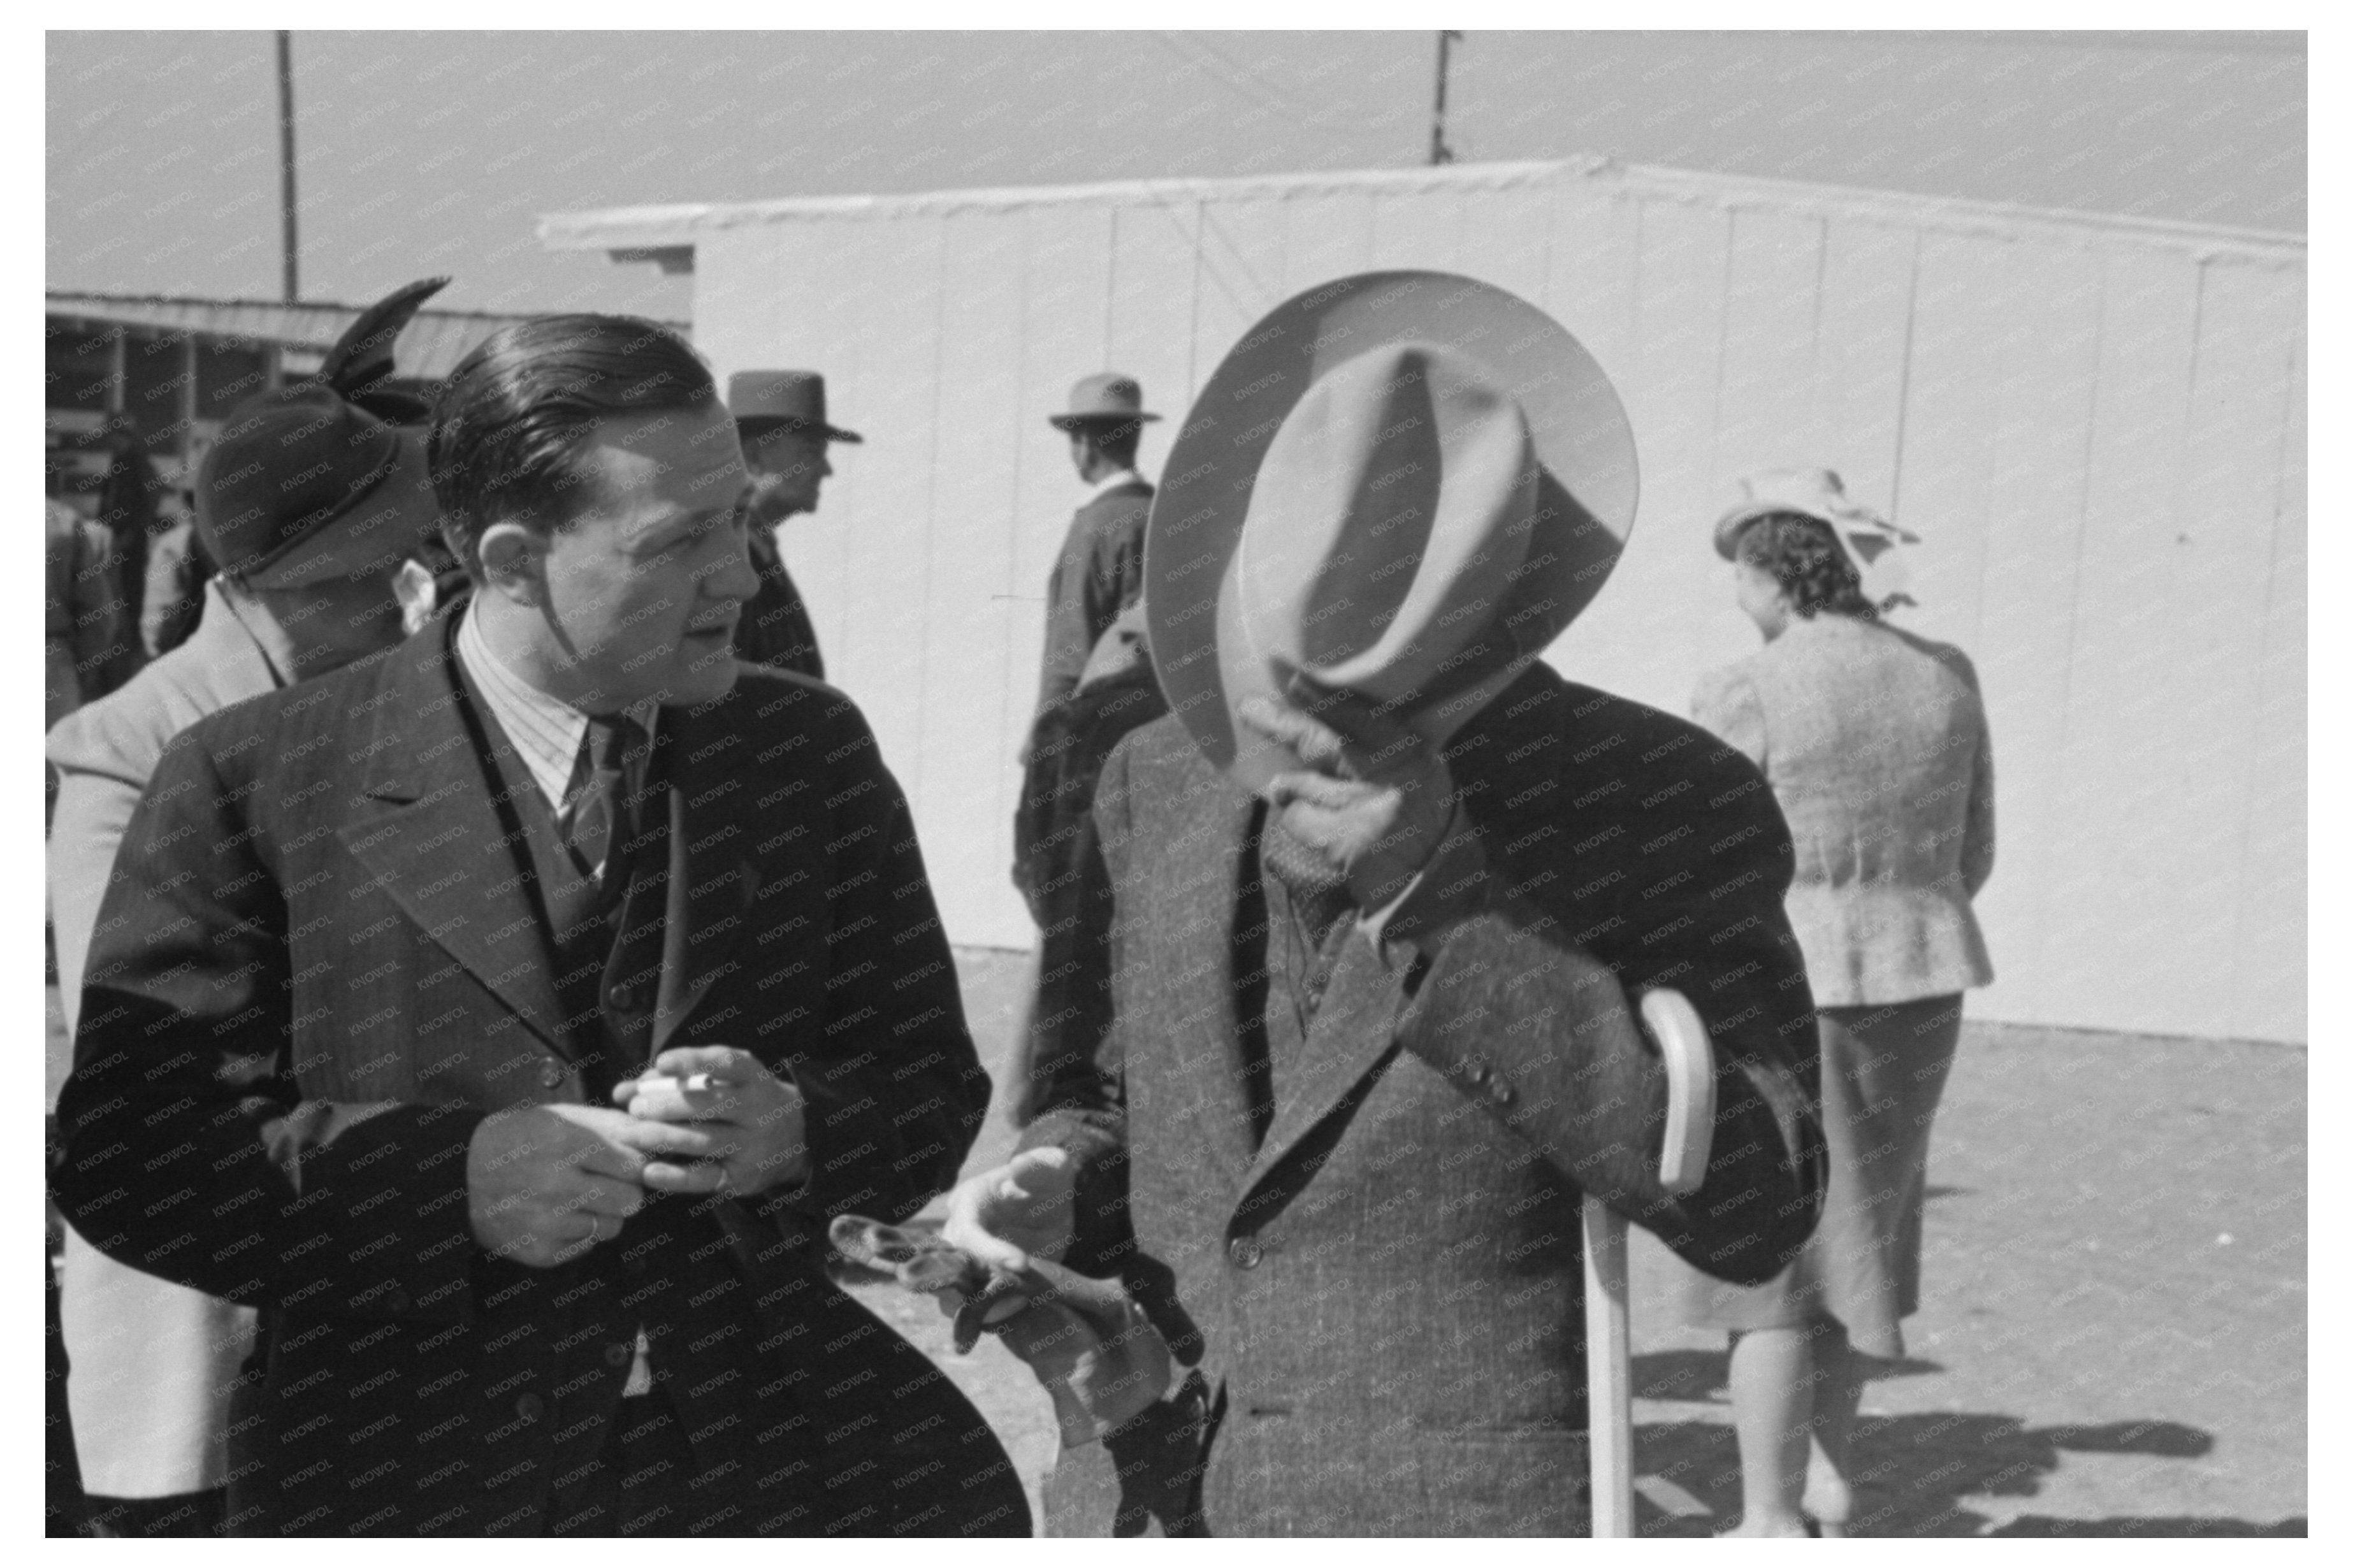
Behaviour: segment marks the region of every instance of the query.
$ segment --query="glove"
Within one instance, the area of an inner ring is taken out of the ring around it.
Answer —
[[[983,1331],[995,1334],[1036,1373],[1052,1403],[1065,1449],[1084,1447],[1127,1425],[1164,1398],[1173,1380],[1174,1364],[1163,1337],[1118,1279],[1096,1279],[1035,1257],[1024,1270],[991,1268],[933,1234],[903,1229],[858,1215],[839,1215],[831,1223],[830,1238],[837,1251],[850,1261],[890,1274],[908,1290],[936,1296],[954,1321],[953,1342],[958,1354],[969,1353]]]

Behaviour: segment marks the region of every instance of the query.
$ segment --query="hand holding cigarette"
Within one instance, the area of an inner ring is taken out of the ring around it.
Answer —
[[[615,1086],[614,1100],[633,1117],[680,1125],[694,1134],[682,1160],[649,1162],[641,1174],[646,1186],[657,1191],[699,1194],[724,1191],[742,1197],[806,1179],[809,1165],[805,1131],[805,1102],[797,1088],[745,1050],[718,1046],[677,1048],[660,1053],[647,1074]]]

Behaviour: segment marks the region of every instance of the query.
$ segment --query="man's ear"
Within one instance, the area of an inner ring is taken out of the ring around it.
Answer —
[[[485,530],[477,545],[485,577],[485,588],[520,604],[535,605],[541,603],[544,593],[545,541],[538,534],[516,521],[500,521]]]

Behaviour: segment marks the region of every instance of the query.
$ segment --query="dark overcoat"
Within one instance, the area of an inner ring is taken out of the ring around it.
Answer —
[[[1139,730],[1112,756],[1098,794],[1098,819],[1114,889],[1113,1025],[1094,1060],[1051,1087],[1024,1144],[1069,1148],[1082,1169],[1076,1267],[1124,1279],[1198,1378],[1183,1394],[1101,1447],[1065,1453],[1047,1492],[1050,1531],[1276,1535],[1582,1533],[1584,1520],[1580,1196],[1599,1195],[1713,1275],[1754,1282],[1773,1276],[1811,1231],[1824,1184],[1810,1000],[1779,900],[1792,875],[1788,836],[1757,770],[1694,726],[1536,668],[1508,689],[1447,748],[1477,841],[1483,882],[1430,952],[1350,933],[1271,1105],[1248,1036],[1265,1033],[1269,931],[1256,843],[1266,808],[1207,764],[1174,719]],[[1657,985],[1682,991],[1709,1026],[1720,1064],[1713,1161],[1697,1194],[1672,1200],[1657,1185],[1663,1075],[1633,1030],[1622,998]]]
[[[665,910],[659,972],[607,1006],[651,1007],[650,1050],[704,1043],[747,1047],[803,1089],[815,1177],[800,1197],[652,1199],[614,1241],[549,1270],[491,1258],[471,1235],[467,1181],[469,1140],[491,1111],[586,1096],[516,812],[495,787],[493,728],[456,678],[447,615],[385,655],[203,719],[171,742],[126,833],[88,965],[74,1069],[58,1110],[67,1142],[59,1198],[81,1233],[121,1260],[263,1311],[256,1353],[231,1401],[230,1515],[239,1533],[533,1534],[554,1488],[595,1455],[618,1407],[639,1325],[704,1474],[718,1468],[733,1510],[721,1532],[1027,1533],[1022,1491],[978,1415],[922,1357],[824,1277],[822,1216],[840,1209],[903,1217],[954,1178],[988,1100],[903,799],[852,703],[813,680],[748,668],[724,700],[662,713],[653,776],[667,779],[668,864],[629,888]]]
[[[744,661],[824,679],[825,668],[813,622],[795,582],[785,565],[773,527],[755,526],[747,532],[747,549],[761,585],[752,600],[744,604],[734,638],[737,654]]]

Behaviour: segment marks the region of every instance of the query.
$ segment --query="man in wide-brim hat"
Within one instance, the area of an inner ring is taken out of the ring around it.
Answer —
[[[1599,367],[1558,324],[1500,289],[1447,274],[1388,272],[1346,279],[1292,300],[1253,328],[1205,387],[1175,445],[1150,524],[1145,602],[1154,659],[1173,715],[1132,734],[1107,763],[1095,805],[1113,887],[1113,1026],[1101,1050],[1050,1086],[1013,1161],[961,1186],[944,1234],[979,1255],[1011,1263],[1025,1247],[1126,1283],[1176,1352],[1177,1386],[1103,1445],[1064,1454],[1046,1494],[1053,1532],[1476,1535],[1583,1531],[1579,1200],[1598,1196],[1712,1274],[1757,1281],[1776,1274],[1810,1230],[1823,1182],[1810,1055],[1799,1058],[1810,1005],[1779,900],[1790,873],[1788,837],[1754,767],[1684,721],[1555,676],[1536,658],[1601,585],[1630,526],[1636,492],[1631,431]],[[1647,987],[1673,987],[1697,1006],[1721,1060],[1712,1171],[1695,1194],[1671,1198],[1657,1177],[1664,1082],[1626,1006]]]
[[[826,673],[812,619],[782,557],[779,531],[792,516],[816,511],[823,481],[833,474],[827,450],[834,443],[860,444],[863,437],[828,422],[823,375],[807,370],[746,370],[730,376],[727,399],[752,479],[748,543],[752,563],[761,580],[761,590],[745,606],[735,635],[738,655],[750,661],[823,679]]]
[[[1039,690],[1036,711],[1039,717],[1076,689],[1092,653],[1120,612],[1137,600],[1142,589],[1145,527],[1155,490],[1137,471],[1137,454],[1145,425],[1161,417],[1146,409],[1138,381],[1115,370],[1084,376],[1072,386],[1065,411],[1048,416],[1048,423],[1067,437],[1071,467],[1089,489],[1088,500],[1076,510],[1050,574]]]

